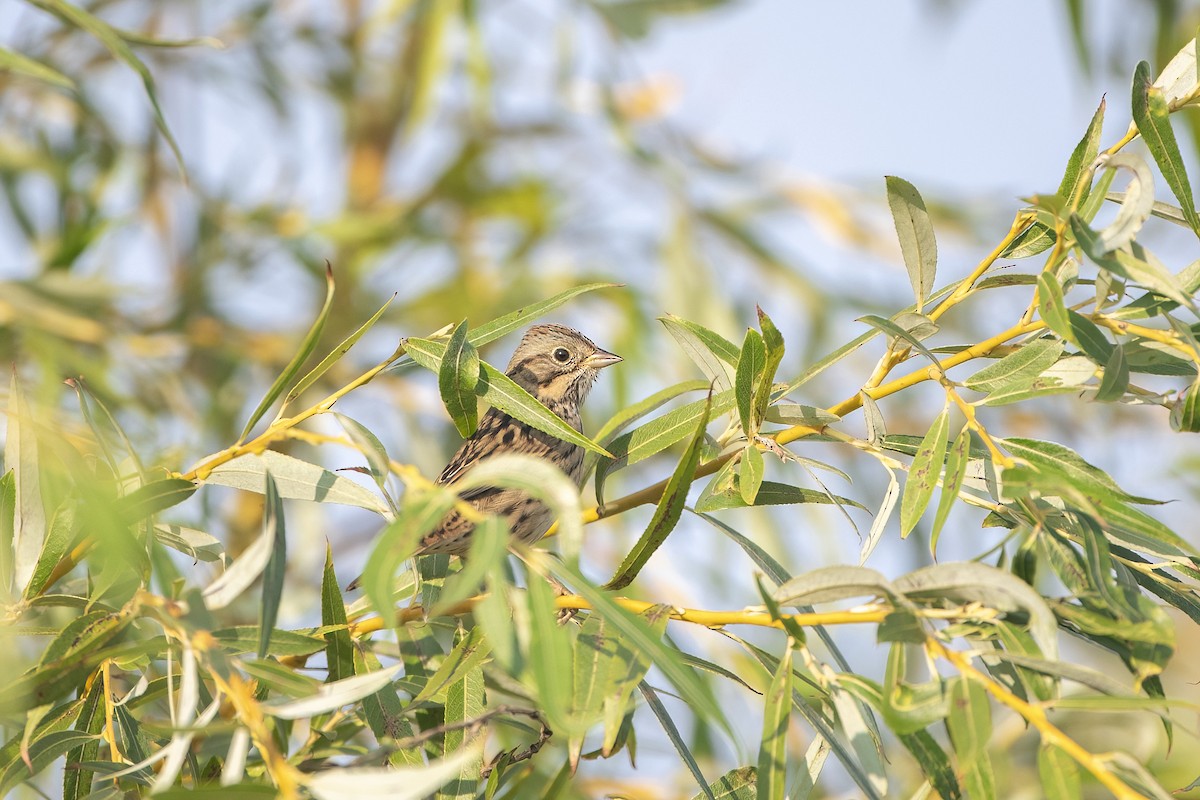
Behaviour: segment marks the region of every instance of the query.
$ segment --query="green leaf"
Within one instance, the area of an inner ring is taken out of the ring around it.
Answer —
[[[961,800],[961,788],[952,765],[946,753],[934,738],[925,729],[913,733],[898,736],[899,740],[909,751],[918,763],[930,784],[943,800]]]
[[[43,593],[47,586],[47,582],[62,559],[78,539],[80,526],[75,509],[69,505],[64,505],[58,509],[51,518],[47,534],[32,576],[26,586],[24,596],[26,600],[31,600]]]
[[[947,725],[969,796],[974,800],[996,797],[995,777],[986,744],[991,734],[991,713],[986,689],[965,677],[958,677],[949,681],[949,714],[947,718]]]
[[[1054,442],[1020,437],[1013,437],[998,441],[1011,455],[1028,462],[1040,469],[1055,471],[1061,474],[1082,491],[1099,499],[1107,497],[1125,501],[1144,501],[1144,498],[1135,498],[1124,491],[1108,474],[1089,463],[1070,448]]]
[[[161,511],[183,502],[196,492],[197,486],[191,481],[179,478],[166,478],[148,483],[119,498],[116,504],[116,510],[122,518],[130,523],[140,521]]]
[[[1194,311],[1196,306],[1190,295],[1183,290],[1175,276],[1147,251],[1136,242],[1131,242],[1128,248],[1109,253],[1100,244],[1099,236],[1076,214],[1071,217],[1072,232],[1080,246],[1092,261],[1102,268],[1130,281],[1137,283]]]
[[[894,589],[915,602],[927,601],[937,603],[947,600],[964,603],[978,602],[1003,613],[1020,612],[1028,614],[1030,631],[1041,650],[1050,658],[1057,658],[1056,619],[1044,598],[1022,580],[1009,572],[976,562],[957,562],[939,564],[921,568],[901,576],[893,581]]]
[[[295,384],[283,401],[282,407],[286,407],[312,385],[346,354],[361,337],[376,324],[384,312],[397,295],[393,294],[366,322],[346,338],[325,357],[322,361]]]
[[[388,683],[380,688],[374,695],[369,695],[362,700],[362,707],[370,729],[377,739],[387,737],[402,739],[413,735],[414,731],[410,722],[403,714],[404,709],[394,683]],[[352,651],[353,659],[353,674],[362,675],[383,670],[378,658],[370,649],[354,647]],[[422,766],[424,762],[420,747],[396,749],[389,758],[389,763],[394,766]]]
[[[1134,121],[1142,138],[1179,203],[1186,219],[1193,231],[1200,233],[1200,218],[1197,214],[1193,193],[1169,118],[1170,110],[1162,89],[1151,83],[1148,63],[1142,60],[1135,69],[1132,92],[1132,113]]]
[[[567,580],[574,589],[588,601],[596,613],[602,614],[625,637],[637,651],[648,655],[661,672],[676,688],[700,719],[717,724],[723,731],[730,732],[729,722],[714,698],[710,688],[683,660],[676,649],[667,647],[661,640],[661,636],[642,618],[618,606],[609,594],[590,583],[575,567],[559,562],[551,562],[548,566],[556,575]]]
[[[787,756],[787,734],[792,703],[792,660],[793,650],[789,640],[764,699],[764,715],[762,735],[757,764],[757,800],[784,800],[787,794],[788,761]]]
[[[469,551],[463,562],[463,568],[447,578],[437,603],[429,610],[429,617],[436,617],[446,613],[458,603],[477,593],[479,589],[495,565],[503,563],[506,555],[509,530],[505,520],[495,517],[488,517],[476,524],[472,530]]]
[[[12,584],[14,573],[13,554],[16,516],[17,512],[16,497],[16,472],[10,468],[0,476],[0,583],[6,596],[14,588]],[[37,572],[35,562],[33,575]],[[13,424],[10,420],[9,425]]]
[[[712,395],[711,399],[698,400],[666,413],[617,438],[609,446],[617,462],[609,470],[619,465],[633,464],[658,453],[683,439],[695,430],[698,421],[703,417],[710,419],[725,413],[734,407],[735,399],[732,390]]]
[[[461,436],[468,439],[474,432],[478,422],[475,389],[479,381],[480,363],[477,351],[467,338],[467,323],[464,319],[452,332],[438,370],[439,391],[444,404]]]
[[[733,368],[737,365],[739,354],[738,347],[711,330],[692,322],[673,315],[667,315],[659,319],[679,345],[710,381],[717,391],[730,390],[733,385]]]
[[[1200,380],[1196,380],[1171,407],[1170,422],[1172,429],[1181,432],[1200,432]]]
[[[963,426],[949,451],[946,462],[941,494],[933,523],[931,527],[930,542],[931,555],[936,559],[936,551],[941,532],[965,479],[970,460],[969,453],[971,435],[969,422]]]
[[[688,446],[672,474],[658,502],[650,523],[621,563],[613,577],[603,588],[612,591],[622,589],[630,584],[675,527],[680,519],[699,460],[704,441],[707,418],[707,408]]]
[[[1103,120],[1107,101],[1103,98],[1093,116],[1083,137],[1076,146],[1070,157],[1057,193],[1063,200],[1070,200],[1074,193],[1085,168],[1093,164],[1099,152],[1099,143],[1103,126]],[[1079,196],[1086,197],[1090,183],[1089,179],[1088,186]]]
[[[564,291],[545,300],[534,303],[475,327],[468,335],[468,341],[477,348],[489,343],[523,327],[580,295],[600,289],[622,287],[620,283],[599,282],[580,285]]]
[[[883,763],[883,756],[873,728],[868,722],[868,709],[854,698],[846,688],[857,681],[857,675],[836,675],[827,667],[823,667],[827,680],[838,679],[831,687],[831,699],[836,712],[839,725],[849,742],[870,786],[877,792],[886,796],[888,792],[888,783]]]
[[[602,616],[592,614],[584,623],[574,644],[574,714],[589,722],[602,717],[604,722],[604,737],[600,752],[607,757],[614,753],[623,721],[630,708],[630,701],[633,691],[643,679],[650,665],[650,659],[632,648],[627,640]],[[664,607],[653,607],[643,614],[652,627],[662,633],[669,617]]]
[[[866,323],[883,331],[889,335],[905,341],[930,361],[934,365],[940,367],[940,362],[932,352],[922,344],[920,340],[913,332],[906,329],[892,320],[885,319],[876,315],[866,315],[855,320]]]
[[[71,750],[88,745],[98,740],[98,735],[75,730],[63,730],[48,733],[30,742],[27,754],[29,766],[23,761],[19,761],[8,768],[0,778],[0,795],[5,796],[20,783],[37,775]]]
[[[298,631],[278,629],[272,633],[272,654],[278,657],[308,655],[323,650],[325,643],[320,636]],[[259,636],[259,625],[241,625],[230,628],[213,631],[213,635],[231,655],[253,652],[256,648]]]
[[[901,593],[878,571],[865,567],[848,565],[819,568],[795,577],[778,587],[773,595],[776,602],[783,606],[800,606],[834,601],[856,597],[897,598]]]
[[[268,390],[248,420],[238,439],[239,443],[245,440],[253,428],[290,384],[299,372],[305,361],[311,356],[317,345],[331,310],[335,287],[332,270],[327,263],[326,274],[326,296],[320,312],[304,338],[299,349],[285,368]]]
[[[1065,340],[1073,342],[1073,333],[1070,326],[1061,285],[1058,280],[1047,272],[1043,272],[1038,278],[1038,290],[1037,297],[1039,314],[1051,330]]]
[[[1042,787],[1046,800],[1080,800],[1084,794],[1079,778],[1079,766],[1072,757],[1052,745],[1043,743],[1038,749],[1038,774],[1042,779]]]
[[[948,708],[942,683],[940,679],[914,685],[905,680],[907,672],[907,644],[897,642],[891,645],[885,675],[882,698],[882,712],[889,729],[899,735],[915,733],[946,717]]]
[[[800,504],[807,503],[847,505],[866,510],[859,502],[845,497],[827,494],[823,492],[764,480],[755,496],[754,506]],[[695,505],[695,511],[702,513],[731,508],[742,508],[748,506],[740,492],[731,487],[729,489],[716,493],[702,493]]]
[[[180,150],[162,114],[153,77],[148,68],[136,55],[119,32],[114,28],[85,10],[62,0],[32,0],[32,4],[58,17],[74,27],[81,29],[94,37],[118,60],[124,63],[138,74],[151,105],[156,126],[168,143],[185,178],[186,172]]]
[[[456,494],[436,486],[419,495],[411,491],[406,493],[400,513],[378,536],[366,563],[360,584],[376,610],[384,619],[390,619],[393,614],[392,586],[397,568],[415,552],[422,538],[436,527],[453,508],[456,502]]]
[[[707,797],[716,800],[755,800],[756,794],[757,770],[753,767],[740,767],[729,771],[716,781],[707,786],[707,791],[696,794],[691,800],[702,800]]]
[[[765,466],[762,454],[755,445],[751,443],[744,448],[739,462],[738,481],[739,492],[744,502],[749,506],[753,506],[762,484]]]
[[[482,751],[471,746],[487,734],[477,729],[460,728],[448,730],[444,739],[445,752],[456,752],[469,747],[476,753],[475,757],[464,760],[461,764],[456,778],[447,784],[437,795],[438,800],[448,800],[452,798],[476,798],[482,762]],[[483,666],[479,664],[468,670],[463,671],[460,678],[448,687],[444,709],[446,724],[465,723],[479,718],[486,710]]]
[[[888,203],[891,210],[903,257],[915,295],[917,312],[921,311],[934,285],[937,260],[936,240],[925,204],[916,188],[908,182],[898,177],[886,176],[886,182]]]
[[[0,70],[23,75],[72,91],[76,89],[76,84],[71,78],[41,62],[37,61],[22,54],[5,48],[0,48]]]
[[[573,428],[506,375],[485,362],[481,362],[482,374],[475,390],[486,402],[515,418],[539,430],[603,456],[612,457],[609,452]],[[440,366],[447,347],[444,343],[426,339],[410,338],[405,340],[408,353],[421,365],[440,374]]]
[[[1113,348],[1110,358],[1106,362],[1102,380],[1094,399],[1099,402],[1109,402],[1118,400],[1124,396],[1129,384],[1130,370],[1124,354],[1124,349],[1120,345]]]
[[[548,579],[530,571],[525,595],[528,619],[528,663],[524,682],[538,702],[538,706],[551,728],[560,735],[565,734],[568,740],[585,734],[588,724],[570,713],[573,704],[572,631],[557,623],[557,612]]]
[[[35,569],[37,560],[42,550],[47,531],[45,506],[42,495],[39,462],[39,449],[31,412],[17,379],[15,366],[11,377],[4,451],[4,463],[14,477],[15,488],[14,493],[15,504],[12,520],[13,578],[3,577],[6,582],[14,579],[15,589],[27,585]]]
[[[258,493],[262,492],[263,476],[270,470],[280,496],[285,499],[299,499],[322,503],[335,503],[355,506],[370,510],[387,517],[391,515],[390,509],[378,496],[358,483],[315,464],[275,451],[267,450],[260,454],[245,454],[215,468],[203,479],[205,483],[230,487]]]
[[[702,791],[694,797],[698,800],[703,797],[709,800],[717,800],[713,789],[709,786],[697,761],[667,710],[658,697],[658,693],[643,680],[638,686],[648,706],[655,715],[675,749]]]
[[[491,648],[482,630],[478,625],[470,629],[465,637],[461,638],[412,701],[414,705],[438,697],[454,684],[459,682],[485,662],[490,654]]]
[[[1150,216],[1154,204],[1153,177],[1148,165],[1140,156],[1128,152],[1101,156],[1096,163],[1108,169],[1122,169],[1130,173],[1131,179],[1115,218],[1098,233],[1098,246],[1105,252],[1111,252],[1127,246],[1132,242]]]
[[[1045,370],[1057,361],[1064,349],[1064,343],[1058,339],[1040,338],[1021,346],[998,361],[980,370],[966,379],[964,383],[968,388],[978,391],[988,393],[1004,388],[1018,386],[1026,386]]]
[[[900,518],[902,539],[906,537],[916,525],[930,501],[944,462],[948,436],[949,410],[944,408],[925,435],[910,468],[901,502]]]
[[[271,541],[270,557],[263,571],[260,623],[261,629],[258,652],[259,658],[265,658],[269,652],[271,634],[278,616],[286,569],[286,541],[283,505],[272,477],[268,471],[265,475],[263,527],[262,537]]]
[[[1113,344],[1099,327],[1089,319],[1070,308],[1067,312],[1069,325],[1074,339],[1083,351],[1093,360],[1102,366],[1110,358],[1114,348]]]
[[[791,403],[776,403],[768,408],[764,416],[766,421],[789,425],[802,425],[819,428],[838,422],[842,418],[823,409],[807,405]]]
[[[766,353],[764,366],[754,390],[753,413],[756,429],[761,423],[770,405],[775,375],[782,360],[785,349],[782,335],[769,317],[760,307],[756,307]]]
[[[1002,254],[1003,258],[1021,259],[1031,257],[1048,249],[1056,243],[1056,237],[1052,229],[1041,222],[1034,222],[1013,240]]]
[[[762,335],[756,330],[748,328],[744,338],[735,376],[735,390],[737,406],[743,430],[747,438],[753,437],[757,431],[758,420],[754,417],[754,395],[760,378],[766,365],[766,350]]]
[[[365,457],[371,475],[381,490],[385,488],[386,481],[391,471],[390,460],[384,447],[374,433],[357,421],[347,416],[337,412],[332,412],[333,416],[337,420],[359,451]]]
[[[100,734],[105,724],[104,681],[94,681],[84,697],[75,727],[77,731],[92,734]],[[94,771],[68,766],[63,773],[63,800],[79,800],[90,793]],[[94,761],[98,759],[100,741],[98,739],[82,745],[66,754],[65,765],[78,765],[88,761]],[[44,721],[41,726],[50,728]]]
[[[333,682],[356,674],[354,659],[354,645],[346,626],[348,622],[344,602],[334,569],[331,548],[327,541],[326,556],[322,577],[321,596],[321,615],[322,627],[328,629],[323,635],[326,643],[327,681]]]

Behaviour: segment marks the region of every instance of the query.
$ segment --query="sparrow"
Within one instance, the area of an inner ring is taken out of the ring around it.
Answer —
[[[602,369],[622,361],[621,357],[602,349],[577,330],[561,325],[544,324],[531,327],[524,335],[506,369],[506,375],[577,431],[582,431],[580,409]],[[451,487],[477,464],[493,456],[504,454],[524,454],[549,461],[577,484],[583,478],[584,448],[532,427],[493,406],[485,413],[473,435],[462,444],[434,483]],[[553,522],[552,509],[520,489],[484,486],[465,491],[459,496],[484,514],[505,518],[513,539],[530,545],[542,538]],[[463,555],[469,550],[474,524],[455,510],[422,539],[414,555],[437,554]],[[348,588],[357,588],[357,578]]]

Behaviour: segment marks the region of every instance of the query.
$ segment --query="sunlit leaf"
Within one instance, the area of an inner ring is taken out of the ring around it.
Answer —
[[[604,587],[610,590],[620,590],[632,582],[654,553],[665,541],[680,519],[700,458],[700,454],[704,439],[708,413],[707,409],[700,416],[700,421],[689,445],[663,491],[651,520],[644,532],[622,561],[614,575]]]
[[[914,186],[901,178],[888,176],[886,180],[888,200],[904,260],[914,292],[918,313],[922,308],[934,285],[937,261],[937,248],[933,230],[924,201]]]
[[[1170,99],[1156,83],[1151,83],[1148,62],[1142,61],[1136,67],[1133,80],[1132,97],[1132,115],[1141,136],[1170,188],[1178,200],[1184,215],[1193,230],[1200,233],[1200,218],[1197,214],[1193,193],[1169,118],[1169,107]],[[1192,46],[1193,58],[1195,45],[1193,40]],[[1196,77],[1193,71],[1192,80]]]
[[[461,436],[470,437],[475,431],[477,423],[477,406],[475,390],[479,380],[480,361],[475,348],[467,339],[468,324],[464,321],[454,328],[438,369],[438,384],[443,402]]]
[[[900,519],[901,523],[901,537],[905,538],[914,528],[927,507],[938,482],[945,457],[949,426],[949,410],[944,408],[934,421],[924,438],[911,465],[901,501]]]
[[[764,699],[764,721],[757,766],[758,783],[756,797],[762,800],[785,800],[788,774],[787,745],[788,724],[792,702],[792,648],[789,641]]]
[[[332,268],[327,265],[326,274],[326,292],[324,301],[315,321],[309,329],[296,353],[268,390],[248,419],[237,441],[244,441],[257,423],[292,382],[317,345],[331,310],[335,287]]]

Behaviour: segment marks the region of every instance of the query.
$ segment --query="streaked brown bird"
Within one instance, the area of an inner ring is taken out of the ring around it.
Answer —
[[[580,332],[562,325],[544,324],[531,327],[523,337],[506,370],[508,376],[576,430],[583,431],[579,410],[601,370],[623,359],[600,348]],[[584,449],[536,429],[493,407],[486,412],[473,435],[460,446],[435,483],[452,486],[479,462],[495,455],[514,453],[542,458],[558,467],[577,484],[583,476]],[[525,543],[537,542],[554,522],[552,510],[522,490],[497,487],[478,487],[462,493],[460,497],[484,513],[506,518],[512,536]],[[452,512],[422,540],[416,554],[465,554],[469,548],[474,524],[456,512]],[[357,588],[358,579],[347,588]]]

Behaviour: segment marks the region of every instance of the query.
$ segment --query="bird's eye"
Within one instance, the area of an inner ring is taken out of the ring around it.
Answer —
[[[559,347],[553,351],[552,355],[555,360],[560,363],[566,363],[570,358],[570,352],[565,348]]]

